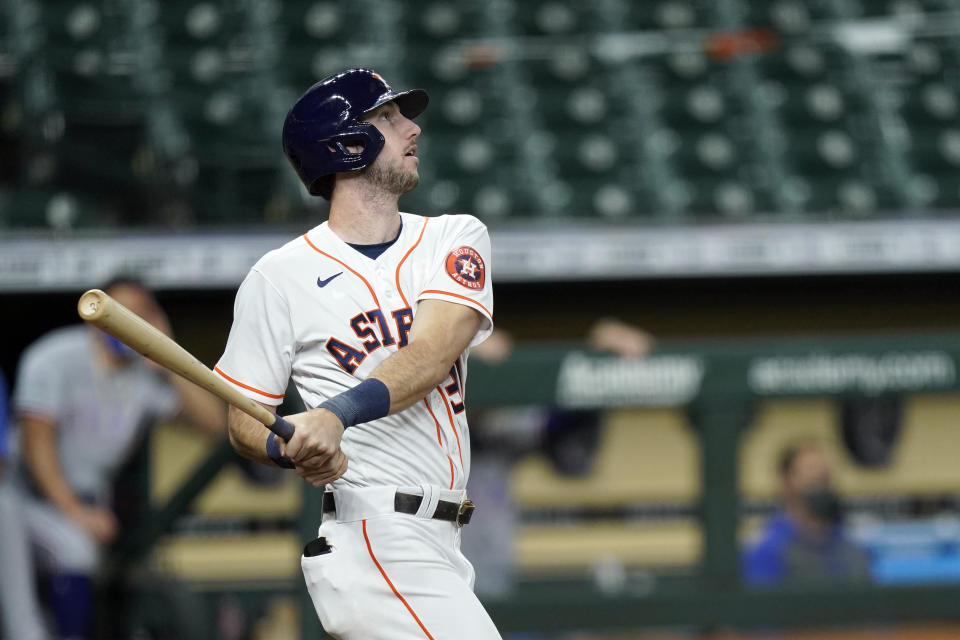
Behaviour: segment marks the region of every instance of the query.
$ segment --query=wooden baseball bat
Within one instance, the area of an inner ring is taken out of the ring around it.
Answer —
[[[99,289],[91,289],[83,294],[78,301],[78,312],[81,318],[119,340],[144,356],[205,389],[259,421],[285,441],[289,441],[294,433],[293,425],[245,396],[208,368],[172,339]]]

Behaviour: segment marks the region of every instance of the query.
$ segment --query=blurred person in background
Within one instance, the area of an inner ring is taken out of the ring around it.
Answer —
[[[743,557],[743,577],[749,586],[771,586],[787,584],[804,584],[833,581],[866,582],[870,580],[869,560],[866,554],[850,540],[844,527],[842,506],[832,484],[832,465],[827,450],[818,442],[806,441],[791,445],[784,450],[778,461],[781,507],[765,525],[757,541],[749,547]]]
[[[47,637],[36,595],[36,587],[30,555],[29,544],[24,524],[20,498],[10,479],[9,412],[7,402],[7,388],[3,375],[0,371],[0,555],[2,570],[0,574],[0,615],[2,638],[9,640],[42,640]]]
[[[512,592],[515,578],[513,545],[518,523],[516,508],[511,499],[510,476],[513,465],[518,458],[535,451],[541,451],[548,456],[557,471],[566,476],[581,476],[589,473],[599,441],[603,412],[599,410],[576,410],[536,406],[521,406],[498,409],[477,410],[468,420],[475,425],[471,432],[473,453],[471,467],[471,491],[478,504],[483,504],[485,517],[463,529],[462,546],[465,554],[474,559],[476,570],[475,592],[482,597],[503,598]],[[583,340],[583,346],[593,350],[612,353],[622,358],[643,358],[653,349],[654,338],[642,329],[612,317],[597,319],[589,328]],[[471,356],[490,366],[498,366],[509,359],[515,349],[515,339],[507,330],[495,329],[486,340],[472,349]]]
[[[83,325],[60,328],[40,338],[25,351],[19,364],[13,403],[19,426],[21,471],[16,480],[20,484],[26,528],[43,567],[50,573],[50,605],[60,638],[88,638],[93,598],[92,578],[98,568],[104,548],[118,536],[118,522],[111,508],[111,486],[116,473],[138,442],[146,429],[156,418],[183,419],[213,439],[225,436],[226,410],[219,398],[146,360],[125,345],[97,329]],[[111,296],[169,336],[171,332],[167,317],[149,290],[134,278],[118,277],[102,288]]]

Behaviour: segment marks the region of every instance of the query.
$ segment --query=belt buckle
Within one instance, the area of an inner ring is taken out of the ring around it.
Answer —
[[[457,514],[456,523],[459,527],[461,527],[469,523],[476,506],[474,502],[468,499],[460,503]]]

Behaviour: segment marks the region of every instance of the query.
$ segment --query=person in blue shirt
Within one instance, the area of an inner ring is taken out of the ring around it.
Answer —
[[[790,445],[780,456],[778,467],[780,477],[781,507],[765,525],[758,539],[747,548],[742,558],[743,580],[750,586],[757,587],[842,581],[865,582],[870,580],[869,557],[850,540],[843,524],[842,506],[832,486],[830,458],[823,446],[813,440]]]

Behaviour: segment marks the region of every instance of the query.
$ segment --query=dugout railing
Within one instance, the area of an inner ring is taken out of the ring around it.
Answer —
[[[571,408],[672,407],[685,411],[700,443],[701,489],[695,511],[703,536],[703,550],[694,576],[689,580],[665,581],[641,592],[604,593],[587,579],[524,581],[512,598],[485,603],[501,629],[516,631],[610,630],[670,626],[694,628],[834,625],[922,620],[960,619],[960,584],[909,586],[861,586],[846,585],[758,590],[743,587],[739,575],[739,528],[742,514],[738,472],[741,439],[759,402],[770,399],[804,397],[848,398],[862,396],[955,393],[960,389],[960,334],[914,335],[687,342],[662,342],[653,354],[642,360],[630,361],[561,344],[520,348],[498,367],[470,361],[468,403],[476,408],[539,404]],[[227,444],[215,450],[188,482],[126,538],[117,555],[119,567],[141,559],[232,456]],[[319,513],[319,492],[305,487],[300,532],[303,539],[313,537]],[[290,587],[302,597],[302,638],[319,638],[320,629],[300,581]]]

